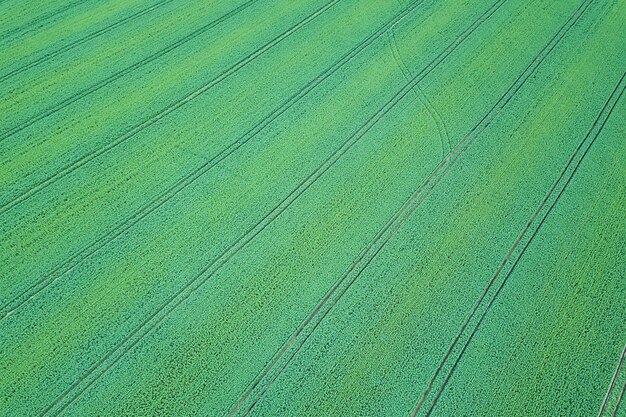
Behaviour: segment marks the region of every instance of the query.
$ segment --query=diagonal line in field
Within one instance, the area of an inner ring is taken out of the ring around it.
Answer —
[[[613,376],[610,384],[603,401],[602,405],[598,414],[598,417],[602,417],[605,413],[605,411],[608,412],[607,408],[611,397],[612,396],[617,382],[621,374],[624,363],[626,359],[626,345],[625,345],[621,355],[616,369]],[[614,407],[614,412],[616,412],[617,407],[618,406]]]
[[[18,27],[11,29],[0,34],[0,37],[7,38],[19,33],[25,31],[41,22],[43,22],[65,12],[66,11],[81,4],[86,2],[83,0],[78,0],[68,3],[68,4],[57,9],[51,11],[43,15],[33,19],[26,23]],[[3,39],[2,42],[6,41],[6,39]]]

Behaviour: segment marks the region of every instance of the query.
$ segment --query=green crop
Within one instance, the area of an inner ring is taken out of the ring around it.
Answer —
[[[0,415],[413,416],[610,416],[624,414],[626,317],[626,1],[591,0],[173,0],[35,1],[0,0],[0,411]]]

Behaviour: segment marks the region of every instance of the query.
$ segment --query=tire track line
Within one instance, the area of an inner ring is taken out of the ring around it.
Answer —
[[[620,376],[621,371],[626,357],[626,345],[625,345],[619,360],[617,367],[615,371],[608,389],[603,401],[602,405],[598,414],[598,417],[602,417],[605,413],[605,411],[608,412],[607,408],[611,397],[613,393],[616,384]],[[616,412],[616,406],[613,411]]]
[[[162,0],[149,7],[134,13],[119,20],[105,27],[95,31],[81,38],[67,44],[51,52],[47,53],[36,59],[20,67],[0,76],[0,83],[12,78],[17,75],[25,71],[35,67],[59,55],[115,29],[133,20],[151,12],[175,0]],[[0,137],[0,141],[4,138],[4,134]]]
[[[15,36],[15,35],[28,30],[33,26],[57,16],[74,7],[75,7],[84,2],[83,0],[79,0],[70,3],[55,10],[48,12],[48,13],[33,19],[30,21],[18,27],[6,31],[0,35],[3,38],[1,43],[5,43],[9,37]]]
[[[445,166],[452,156],[452,152],[440,164],[425,183],[405,202],[401,209],[397,211],[369,245],[361,252],[359,257],[344,273],[342,277],[326,295],[316,308],[299,327],[290,340],[286,342],[260,375],[250,386],[239,401],[230,412],[229,416],[235,416],[253,395],[256,389],[263,386],[262,390],[256,395],[243,415],[247,415],[282,372],[326,316],[370,263],[377,255],[428,194],[424,195],[417,205],[414,204],[441,168]],[[396,100],[394,105],[411,92],[417,84],[421,81],[444,60],[485,21],[493,15],[507,0],[499,0],[466,29],[427,67],[414,76],[392,100]],[[285,356],[285,363],[273,374],[271,373]],[[304,337],[287,356],[289,349],[296,345],[300,336]],[[312,327],[309,332],[304,331],[313,323]],[[316,322],[312,321],[321,314],[320,318]],[[356,271],[355,276],[349,279],[351,274]],[[455,150],[460,149],[460,143]],[[391,229],[391,233],[385,236]],[[402,220],[398,221],[403,216]]]
[[[415,96],[425,109],[437,128],[440,139],[442,150],[442,157],[443,159],[448,151],[449,153],[452,148],[448,132],[444,122],[440,114],[417,84],[414,89]],[[393,28],[388,32],[388,36],[392,55],[396,63],[405,77],[407,81],[411,79],[413,75],[412,73],[402,58]]]
[[[618,411],[620,407],[621,403],[622,400],[626,391],[626,383],[625,383],[620,392],[619,396],[618,396],[616,404],[611,415],[611,417],[616,417]]]
[[[48,177],[17,197],[0,207],[0,214],[4,213],[42,190],[59,179],[65,176],[123,143],[145,129],[197,98],[235,73],[297,31],[331,8],[341,0],[332,0],[325,5],[264,45],[207,83],[190,94],[168,106],[132,128],[103,147],[87,154]]]
[[[626,73],[624,73],[618,82],[589,130],[572,154],[559,176],[550,189],[547,194],[510,249],[507,255],[485,289],[469,317],[463,325],[459,334],[451,346],[450,352],[455,348],[462,335],[499,277],[512,262],[501,282],[474,326],[437,393],[426,415],[430,416],[433,410],[476,333],[502,290],[529,246],[571,181],[585,157],[599,136],[624,92],[626,88]],[[556,196],[548,206],[548,203],[556,191]],[[419,412],[419,408],[415,409],[413,416]],[[528,232],[530,232],[528,239],[524,240]],[[579,158],[581,150],[586,146]],[[441,369],[445,365],[442,360]],[[521,248],[517,254],[517,248]],[[445,355],[446,359],[451,355]]]
[[[9,301],[0,307],[0,321],[6,318],[50,285],[54,283],[74,268],[109,244],[190,185],[255,137],[275,120],[315,89],[319,85],[352,60],[376,40],[385,33],[396,23],[402,20],[424,2],[424,0],[415,0],[411,5],[396,16],[345,54],[338,60],[283,103],[256,125],[202,165],[194,169],[182,177],[174,184],[132,213],[131,216],[116,225],[108,232],[71,256],[54,269]]]
[[[490,9],[463,32],[414,78],[413,82],[408,83],[381,108],[373,115],[317,168],[294,189],[273,209],[206,267],[197,275],[140,324],[134,331],[115,347],[63,393],[42,413],[46,415],[58,415],[70,405],[92,385],[105,375],[126,353],[141,341],[156,327],[173,313],[175,309],[189,298],[233,257],[284,212],[327,171],[348,152],[351,147],[355,144],[376,124],[397,105],[399,101],[411,91],[413,85],[421,80],[436,67],[462,43],[485,19],[496,11],[506,0],[498,0]]]
[[[249,0],[239,6],[216,19],[204,25],[164,48],[109,76],[86,88],[80,90],[48,108],[41,113],[18,125],[0,134],[0,142],[1,142],[18,133],[38,122],[56,113],[77,101],[95,92],[154,61],[164,56],[211,29],[235,16],[259,0]],[[156,5],[150,10],[144,10],[142,15],[148,13],[161,6],[174,1],[172,0],[163,0],[160,4]],[[0,77],[0,83],[4,79]]]

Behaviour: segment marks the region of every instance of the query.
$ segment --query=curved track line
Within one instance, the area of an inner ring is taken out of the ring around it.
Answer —
[[[37,66],[49,60],[82,44],[98,37],[120,26],[159,8],[168,3],[169,3],[175,0],[162,0],[147,8],[125,17],[105,27],[95,31],[81,38],[67,44],[51,52],[47,53],[36,59],[20,67],[0,76],[0,83],[1,83],[27,70]],[[0,142],[3,138],[4,134],[0,138]]]
[[[270,124],[307,95],[328,78],[353,59],[388,30],[392,26],[403,19],[425,1],[416,0],[408,7],[353,48],[292,96],[256,125],[238,139],[219,152],[198,168],[194,169],[182,177],[174,184],[132,213],[131,216],[114,226],[111,230],[69,257],[58,266],[12,299],[0,307],[0,321],[7,317],[47,287],[57,281],[64,275],[113,241],[118,237],[138,223],[149,214],[157,209],[229,156],[252,139]]]
[[[470,343],[502,290],[529,246],[571,181],[585,157],[599,136],[624,92],[626,85],[622,86],[621,93],[619,88],[626,78],[626,73],[624,73],[615,87],[590,129],[574,151],[562,171],[533,215],[514,243],[501,265],[492,278],[479,299],[474,309],[462,327],[450,350],[453,350],[470,322],[500,274],[504,271],[510,260],[513,262],[473,329],[438,391],[426,415],[430,416]],[[533,226],[536,219],[540,220],[528,239],[521,247],[519,254],[513,258],[515,252]],[[565,182],[543,215],[539,216],[564,178]],[[590,137],[592,138],[569,174],[567,172],[583,147]],[[419,409],[414,412],[415,416]],[[598,125],[598,129],[594,132]]]
[[[442,117],[418,85],[415,85],[414,90],[415,96],[425,109],[433,121],[438,131],[440,139],[442,151],[442,160],[445,156],[446,152],[450,152],[452,148],[448,132]],[[393,28],[388,33],[389,42],[394,60],[408,82],[414,76],[402,58],[397,42]]]
[[[281,202],[212,262],[175,294],[168,299],[166,303],[148,317],[128,336],[73,384],[44,411],[44,415],[57,415],[69,406],[92,385],[101,378],[131,349],[148,335],[150,331],[171,315],[173,311],[190,297],[234,256],[283,213],[327,171],[349,151],[366,133],[392,110],[411,90],[413,85],[422,79],[448,57],[471,33],[506,0],[498,0],[490,10],[489,15],[483,15],[467,29],[463,32],[449,45],[427,66],[414,78],[413,82],[408,83],[381,108],[376,113],[369,117],[367,121],[291,192]]]
[[[51,184],[128,140],[146,128],[154,124],[175,111],[184,106],[234,74],[254,60],[306,25],[342,0],[332,0],[321,8],[267,43],[207,83],[190,94],[168,106],[132,128],[103,147],[87,154],[70,164],[66,166],[56,173],[41,181],[19,196],[0,207],[0,215],[36,194]]]
[[[186,35],[177,41],[160,50],[113,74],[84,89],[80,90],[48,108],[39,114],[16,126],[0,134],[0,142],[1,142],[18,133],[38,122],[54,114],[75,102],[99,90],[115,81],[156,60],[164,56],[200,35],[224,22],[238,14],[259,0],[249,0],[239,6],[216,19],[206,24]],[[144,10],[142,15],[174,0],[165,0],[161,3],[150,10]]]

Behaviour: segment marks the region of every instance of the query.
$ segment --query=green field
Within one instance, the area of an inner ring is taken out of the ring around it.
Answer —
[[[626,416],[626,268],[626,0],[46,0],[0,0],[0,416],[571,416]]]

